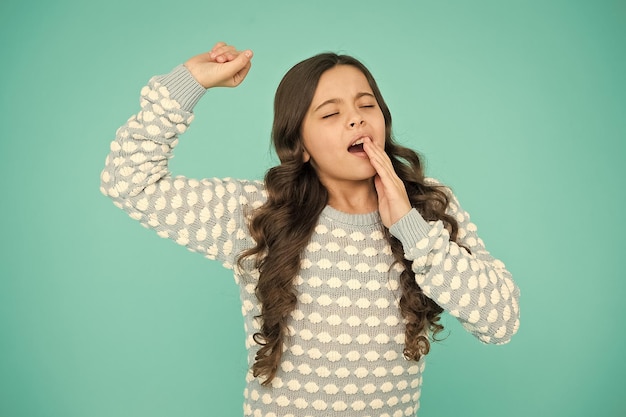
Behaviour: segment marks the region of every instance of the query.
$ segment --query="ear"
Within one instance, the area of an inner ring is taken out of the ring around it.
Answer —
[[[302,159],[303,157],[303,162],[306,163],[310,160],[310,155],[305,148],[304,150],[303,148]]]

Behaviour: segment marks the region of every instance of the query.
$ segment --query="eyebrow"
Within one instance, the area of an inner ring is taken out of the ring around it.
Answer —
[[[315,108],[314,112],[318,111],[321,108],[329,104],[336,104],[342,101],[342,100],[337,98],[333,98],[325,101]],[[365,96],[372,97],[370,98],[375,98],[375,97],[372,93],[366,92],[360,92],[356,94],[355,99],[356,100],[357,100]]]

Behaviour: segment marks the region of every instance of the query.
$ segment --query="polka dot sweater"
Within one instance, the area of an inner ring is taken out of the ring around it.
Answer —
[[[299,303],[290,318],[289,329],[279,372],[268,388],[248,372],[243,414],[247,416],[282,417],[376,416],[381,417],[413,416],[418,409],[424,361],[406,361],[403,356],[405,324],[398,308],[400,266],[395,265],[390,246],[383,236],[383,228],[378,213],[346,214],[328,206],[323,210],[311,239],[302,256],[301,269],[294,281]],[[232,269],[240,291],[249,361],[251,366],[258,347],[251,336],[261,327],[255,317],[261,312],[254,292],[258,273],[248,261],[242,268],[236,266],[237,255],[253,244],[246,225],[250,210],[263,204],[266,197],[263,182],[231,179],[193,179],[171,176],[167,165],[178,139],[193,120],[192,110],[205,91],[182,65],[168,74],[153,78],[141,92],[141,111],[132,117],[118,130],[101,177],[101,191],[132,217],[157,233]],[[470,218],[450,192],[451,202],[448,211],[459,221],[459,240],[471,253],[451,241],[441,222],[426,222],[415,209],[391,227],[390,232],[402,242],[406,258],[411,261],[417,282],[425,293],[456,318],[483,343],[506,344],[519,326],[518,290],[505,266],[487,252]]]

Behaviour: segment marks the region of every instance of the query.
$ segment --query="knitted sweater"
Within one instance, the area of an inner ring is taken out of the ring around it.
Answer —
[[[403,356],[405,323],[399,311],[399,275],[403,267],[395,263],[378,213],[346,214],[328,206],[323,210],[309,244],[302,255],[300,272],[294,280],[299,302],[290,317],[289,332],[277,376],[267,388],[248,372],[243,415],[272,417],[359,416],[393,417],[414,415],[418,409],[424,361],[406,361]],[[254,290],[258,274],[249,261],[242,269],[237,266],[237,256],[253,244],[246,224],[250,210],[263,204],[267,196],[262,182],[230,179],[193,179],[171,176],[167,164],[177,140],[193,119],[192,109],[205,91],[182,65],[169,74],[153,78],[141,92],[141,110],[118,130],[101,177],[101,191],[132,217],[157,233],[209,258],[221,261],[226,268],[232,269],[240,291],[249,365],[253,363],[258,346],[252,337],[261,327],[256,317],[261,312]],[[406,258],[411,261],[417,282],[425,294],[455,317],[483,343],[506,344],[519,326],[518,290],[505,266],[486,251],[475,226],[450,191],[449,213],[459,222],[459,242],[471,252],[450,241],[448,232],[440,221],[428,222],[414,209],[390,228],[390,232],[403,243]]]

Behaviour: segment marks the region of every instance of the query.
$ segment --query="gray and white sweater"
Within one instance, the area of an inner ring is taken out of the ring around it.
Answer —
[[[302,256],[301,269],[295,280],[299,303],[290,318],[290,337],[286,340],[280,370],[270,386],[265,387],[249,371],[244,395],[244,415],[270,417],[363,416],[382,417],[413,416],[418,409],[424,361],[406,361],[403,356],[405,323],[398,309],[400,265],[395,264],[378,213],[347,214],[327,206],[322,213],[310,242]],[[200,180],[171,176],[167,164],[178,139],[193,120],[192,109],[205,92],[182,64],[166,75],[153,78],[141,92],[141,111],[132,117],[118,130],[101,177],[101,191],[141,224],[205,257],[218,260],[233,272],[240,291],[249,361],[251,366],[258,348],[252,336],[258,329],[259,303],[255,296],[257,270],[237,267],[236,257],[253,243],[246,225],[250,210],[263,204],[266,198],[263,182],[257,181],[212,178]],[[471,253],[453,242],[441,222],[426,222],[415,209],[391,227],[390,232],[402,242],[406,258],[411,261],[417,282],[425,294],[455,317],[483,343],[507,343],[519,326],[518,289],[504,265],[488,253],[468,215],[450,192],[451,202],[448,211],[458,220],[460,244],[470,249]]]

